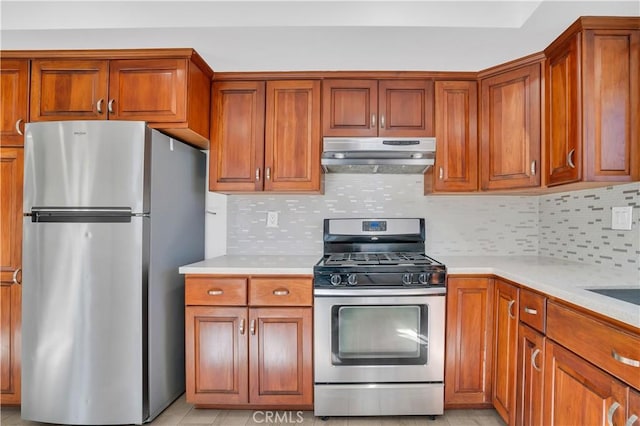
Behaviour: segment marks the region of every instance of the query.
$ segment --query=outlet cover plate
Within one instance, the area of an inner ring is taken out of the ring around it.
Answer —
[[[266,226],[269,227],[278,227],[278,212],[276,211],[267,211],[267,215]]]
[[[632,206],[626,206],[624,207],[612,207],[611,228],[615,230],[632,230]]]

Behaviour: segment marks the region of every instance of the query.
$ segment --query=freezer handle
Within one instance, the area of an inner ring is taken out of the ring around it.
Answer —
[[[32,222],[45,223],[49,222],[62,223],[120,223],[131,222],[131,218],[140,215],[132,214],[131,209],[127,207],[119,208],[47,208],[33,207],[30,213],[25,214],[25,216],[30,216]]]

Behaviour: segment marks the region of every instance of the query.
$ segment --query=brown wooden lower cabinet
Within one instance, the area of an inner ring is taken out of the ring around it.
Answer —
[[[517,356],[517,336],[519,309],[518,287],[496,279],[494,301],[494,324],[493,359],[492,398],[493,404],[500,416],[509,424],[515,424],[516,370]]]
[[[544,365],[545,349],[545,336],[526,325],[520,323],[518,333],[518,361],[517,366],[518,376],[517,381],[516,414],[516,424],[524,426],[544,426],[543,410]]]
[[[200,407],[222,407],[257,408],[261,407],[311,409],[313,402],[313,395],[311,278],[289,277],[208,276],[188,275],[186,281],[185,337],[187,402]]]
[[[491,350],[493,279],[481,277],[449,277],[447,291],[446,338],[445,387],[445,408],[476,407],[491,407]]]
[[[628,387],[608,374],[554,342],[549,340],[545,349],[545,389],[544,424],[549,426],[580,425],[624,425],[626,420]]]

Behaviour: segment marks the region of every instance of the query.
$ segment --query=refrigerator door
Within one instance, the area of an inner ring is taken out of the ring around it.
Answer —
[[[27,123],[25,133],[25,163],[23,211],[30,212],[32,207],[128,207],[135,213],[148,213],[148,192],[144,190],[146,164],[148,160],[149,131],[144,122],[126,121],[67,121]]]
[[[82,218],[73,212],[73,222],[60,222],[56,216],[44,216],[45,220],[36,223],[33,217],[24,218],[22,357],[22,418],[34,421],[67,424],[141,424],[147,416],[144,364],[145,355],[146,267],[148,257],[143,242],[151,219],[129,216],[128,221],[114,221],[108,216]]]

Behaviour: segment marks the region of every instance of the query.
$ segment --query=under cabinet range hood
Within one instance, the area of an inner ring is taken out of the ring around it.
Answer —
[[[321,164],[325,172],[332,173],[360,173],[415,174],[424,173],[426,169],[434,164],[436,142],[434,137],[410,138],[390,138],[374,137],[358,138],[324,137],[323,142],[323,150],[321,160]]]

